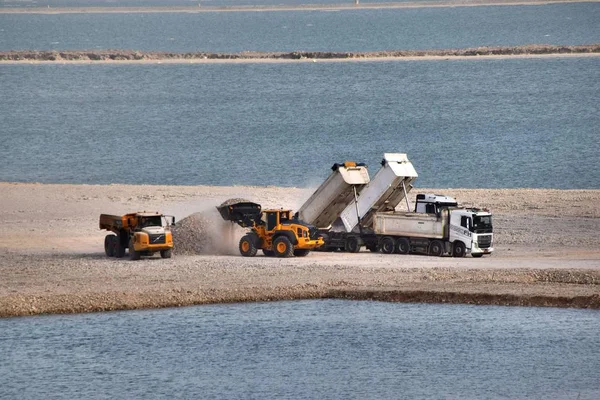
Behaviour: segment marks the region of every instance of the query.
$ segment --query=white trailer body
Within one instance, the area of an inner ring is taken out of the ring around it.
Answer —
[[[442,255],[446,252],[458,257],[469,253],[475,257],[493,253],[492,216],[490,212],[478,209],[462,208],[442,208],[439,214],[384,212],[375,214],[373,226],[373,233],[377,236],[381,250],[385,253],[407,253],[419,247],[426,252],[433,255]]]
[[[434,214],[416,213],[411,212],[403,213],[385,212],[375,214],[373,229],[375,234],[384,235],[410,237],[416,237],[438,239],[444,239],[444,227],[445,219],[437,218]]]
[[[359,164],[352,162],[346,162],[342,164],[334,164],[330,175],[303,205],[298,212],[299,219],[320,229],[328,229],[334,221],[338,218],[340,214],[370,180],[367,168],[364,164]]]
[[[351,201],[340,214],[340,219],[346,232],[351,232],[360,224],[367,226],[371,224],[375,213],[386,210],[394,210],[397,205],[405,198],[412,187],[411,184],[419,176],[412,164],[404,153],[385,153],[384,156],[381,169],[377,172],[374,178],[363,188],[358,197],[357,201]]]

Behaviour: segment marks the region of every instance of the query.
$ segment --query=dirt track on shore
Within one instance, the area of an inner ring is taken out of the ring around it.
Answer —
[[[491,257],[458,259],[447,257],[388,255],[363,251],[357,254],[313,252],[306,258],[281,259],[264,257],[244,258],[237,254],[237,241],[244,231],[236,226],[233,239],[224,242],[225,249],[208,248],[165,260],[155,257],[135,262],[124,259],[107,259],[103,253],[103,232],[98,229],[98,215],[103,212],[118,214],[138,210],[160,210],[181,219],[198,212],[216,212],[215,206],[230,198],[244,197],[270,207],[288,207],[296,210],[311,193],[311,189],[267,187],[204,187],[102,185],[56,185],[0,183],[2,198],[0,242],[0,316],[10,316],[178,306],[207,303],[315,298],[343,298],[397,301],[600,308],[600,249],[598,232],[600,228],[600,190],[484,189],[435,189],[469,204],[490,207],[494,213],[495,252]],[[224,223],[204,228],[200,235],[219,235]]]

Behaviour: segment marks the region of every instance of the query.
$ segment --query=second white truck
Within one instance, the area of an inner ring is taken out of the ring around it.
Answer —
[[[450,197],[430,194],[418,194],[415,212],[381,212],[376,214],[372,228],[369,233],[364,232],[360,239],[368,246],[376,243],[379,250],[387,254],[395,253],[404,254],[411,252],[425,253],[434,256],[441,256],[445,254],[450,254],[455,257],[464,257],[467,253],[476,258],[493,252],[493,235],[492,214],[485,209],[458,207],[455,201]]]

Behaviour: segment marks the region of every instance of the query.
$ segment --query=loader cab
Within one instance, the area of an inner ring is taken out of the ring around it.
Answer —
[[[452,207],[457,207],[458,205],[457,201],[453,198],[448,196],[443,195],[429,194],[418,194],[416,199],[415,212],[420,213],[434,214],[438,216],[440,215],[442,209]]]

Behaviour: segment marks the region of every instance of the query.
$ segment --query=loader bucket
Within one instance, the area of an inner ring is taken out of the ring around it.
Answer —
[[[261,207],[259,204],[251,202],[246,202],[228,203],[226,202],[216,208],[224,220],[238,223],[241,227],[249,227],[254,226],[254,224],[260,221],[261,211]]]

